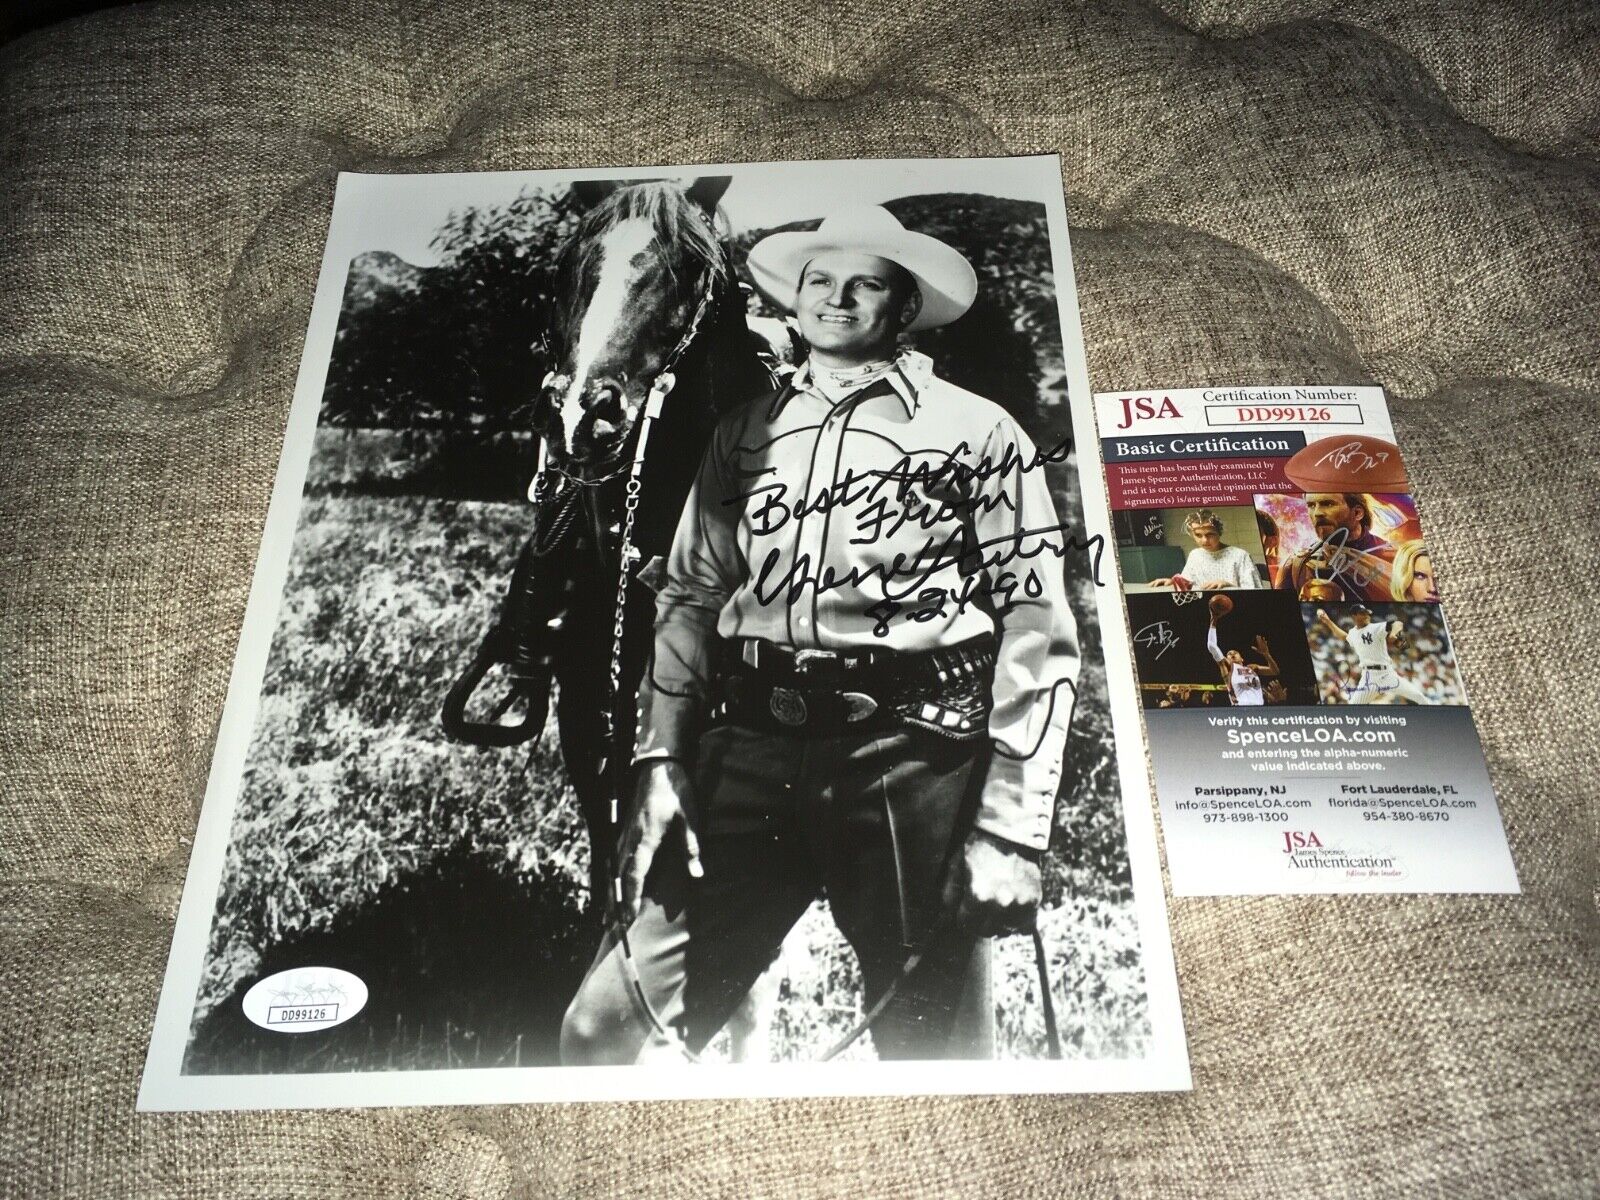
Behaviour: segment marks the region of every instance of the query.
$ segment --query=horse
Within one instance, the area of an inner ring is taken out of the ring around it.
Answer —
[[[718,234],[719,202],[731,179],[715,175],[686,186],[663,180],[573,183],[573,201],[584,212],[558,260],[558,304],[549,338],[551,370],[538,391],[531,422],[540,439],[540,466],[529,492],[535,505],[533,528],[520,553],[498,619],[444,704],[444,728],[458,740],[505,747],[537,738],[546,724],[551,681],[556,684],[559,742],[590,840],[590,912],[603,909],[613,871],[617,821],[635,735],[634,698],[653,644],[654,589],[710,433],[722,413],[771,389],[775,382],[761,336],[751,331],[726,240]],[[501,663],[509,670],[509,686],[484,721],[467,716],[469,702],[489,671]],[[519,707],[521,720],[505,721]]]

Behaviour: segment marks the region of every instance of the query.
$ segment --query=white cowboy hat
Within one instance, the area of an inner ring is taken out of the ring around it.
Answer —
[[[791,311],[805,265],[823,251],[846,251],[874,255],[898,263],[914,277],[922,296],[921,310],[907,328],[910,332],[951,324],[969,309],[976,295],[976,274],[970,262],[954,248],[931,236],[909,231],[886,209],[877,205],[856,205],[839,210],[822,221],[818,229],[810,232],[782,232],[770,235],[751,248],[747,262],[756,285],[775,303]]]

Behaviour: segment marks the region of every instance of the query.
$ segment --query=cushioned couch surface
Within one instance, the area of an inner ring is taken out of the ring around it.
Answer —
[[[944,3],[401,3],[356,7],[278,2],[138,5],[42,31],[0,50],[0,848],[0,1195],[26,1197],[969,1196],[1593,1195],[1600,1191],[1600,924],[1596,904],[1600,665],[1594,648],[1600,391],[1600,8],[1574,2]],[[1378,382],[1391,391],[1525,892],[1524,896],[1180,900],[1170,905],[1196,1085],[1186,1096],[536,1106],[449,1110],[135,1116],[135,1088],[293,385],[336,172],[1031,151],[1062,154],[1092,381],[1100,389],[1233,383]]]

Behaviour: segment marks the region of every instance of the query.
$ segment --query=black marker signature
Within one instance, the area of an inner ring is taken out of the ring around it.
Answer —
[[[1068,526],[1060,523],[1033,529],[1016,530],[984,541],[970,542],[964,530],[954,530],[941,541],[929,536],[915,552],[897,551],[888,561],[840,570],[828,564],[814,571],[810,555],[801,553],[780,575],[783,550],[775,546],[766,553],[754,581],[754,594],[759,604],[797,604],[811,591],[820,596],[831,591],[863,587],[869,580],[878,579],[885,599],[902,601],[929,584],[936,573],[958,566],[964,574],[987,572],[993,575],[1012,562],[1030,560],[1046,554],[1062,559],[1075,550],[1092,552],[1091,571],[1096,586],[1101,586],[1100,574],[1104,540],[1098,533],[1086,540],[1068,532]]]
[[[975,604],[992,611],[1005,612],[1013,606],[1019,592],[1028,599],[1040,599],[1044,594],[1044,583],[1036,571],[1030,568],[1020,575],[1010,571],[1002,571],[991,579],[976,575],[967,575],[959,588],[936,586],[926,587],[904,601],[885,597],[864,610],[864,614],[875,622],[872,631],[875,636],[887,637],[892,620],[903,613],[905,621],[920,623],[960,614]],[[954,604],[954,615],[947,607]]]
[[[987,455],[970,464],[963,459],[973,451],[964,440],[952,450],[909,452],[896,444],[901,456],[890,468],[846,471],[843,477],[812,495],[789,500],[787,484],[767,483],[725,498],[724,505],[748,504],[746,511],[756,536],[772,536],[793,520],[864,506],[855,516],[858,535],[851,544],[871,544],[895,533],[914,520],[924,529],[952,519],[986,514],[1000,508],[1014,511],[1014,501],[1004,493],[981,494],[973,485],[996,477],[1033,472],[1053,463],[1066,462],[1074,447],[1070,437],[1025,457],[1013,442],[1007,445],[997,460]],[[921,503],[918,491],[941,498],[938,506]],[[730,474],[749,476],[734,463],[728,463]]]
[[[856,536],[850,538],[851,545],[869,545],[893,536],[912,523],[926,531],[954,520],[979,517],[999,509],[1015,511],[1014,501],[1005,494],[963,496],[941,501],[936,507],[908,496],[887,497],[878,493],[883,481],[856,491],[850,490],[864,484],[869,474],[850,474],[844,480],[807,501],[803,498],[788,502],[786,484],[775,483],[752,489],[727,502],[755,501],[747,510],[754,536],[773,536],[792,520],[860,505],[859,510],[852,513]]]

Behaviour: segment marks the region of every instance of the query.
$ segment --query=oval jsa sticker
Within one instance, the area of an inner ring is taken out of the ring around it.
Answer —
[[[349,1020],[361,1011],[368,999],[368,989],[361,979],[347,971],[326,967],[296,967],[261,979],[248,990],[242,1001],[243,1013],[253,1023],[263,1028],[283,1033],[303,1033],[330,1028]]]

